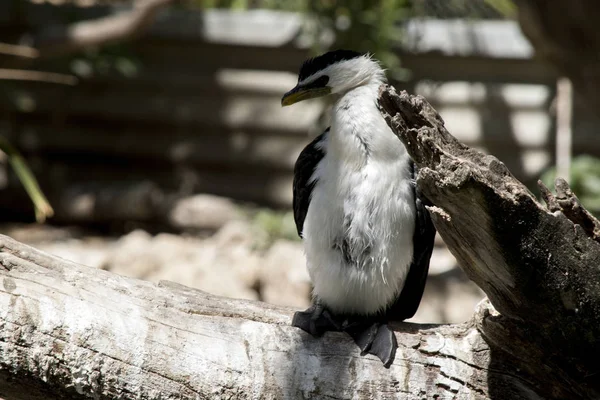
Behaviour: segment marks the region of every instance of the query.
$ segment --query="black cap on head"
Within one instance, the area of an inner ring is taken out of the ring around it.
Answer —
[[[330,65],[344,60],[348,60],[362,56],[364,55],[361,53],[349,50],[334,50],[308,60],[304,62],[300,69],[299,76],[299,82],[319,71],[324,69]]]

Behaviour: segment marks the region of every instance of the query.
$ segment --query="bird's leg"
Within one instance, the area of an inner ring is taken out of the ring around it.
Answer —
[[[372,318],[358,317],[347,319],[344,323],[342,330],[350,335],[361,350],[361,355],[372,354],[378,357],[383,363],[387,369],[393,363],[397,347],[397,342],[394,333],[389,327],[386,320],[379,317]]]
[[[342,330],[342,325],[327,308],[323,305],[321,301],[317,298],[312,306],[304,312],[296,312],[293,317],[292,326],[297,327],[317,337],[328,331],[338,331]]]

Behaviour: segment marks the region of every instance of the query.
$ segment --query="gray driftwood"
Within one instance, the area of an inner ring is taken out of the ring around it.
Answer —
[[[293,310],[260,303],[220,298],[167,282],[156,285],[80,266],[48,255],[0,235],[0,397],[11,399],[74,398],[172,399],[185,398],[246,398],[469,399],[599,399],[598,359],[600,276],[600,246],[560,211],[549,212],[495,159],[461,145],[445,130],[442,120],[424,99],[387,89],[381,94],[382,111],[421,169],[417,183],[432,205],[430,209],[439,232],[470,277],[486,292],[499,313],[487,302],[482,302],[469,322],[457,325],[428,326],[403,323],[395,326],[400,347],[394,364],[387,370],[372,356],[360,357],[353,343],[344,334],[331,333],[318,340],[289,326]]]

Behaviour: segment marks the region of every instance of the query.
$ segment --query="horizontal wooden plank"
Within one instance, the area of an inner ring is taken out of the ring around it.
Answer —
[[[292,134],[303,134],[309,130],[318,119],[323,109],[322,103],[316,101],[300,103],[293,107],[282,108],[279,96],[266,97],[258,95],[225,93],[221,96],[167,94],[151,90],[136,90],[126,86],[120,88],[114,87],[51,87],[47,85],[21,85],[10,87],[0,99],[0,110],[30,113],[55,114],[63,116],[92,116],[96,118],[117,119],[145,122],[166,122],[176,125],[198,125],[225,127],[232,129],[258,129],[288,131]]]
[[[310,51],[290,45],[275,47],[212,43],[191,41],[160,40],[147,37],[132,43],[131,47],[134,55],[148,65],[163,65],[169,63],[176,63],[201,73],[207,73],[224,68],[275,71],[286,71],[297,73],[303,61],[312,55]]]
[[[258,90],[270,92],[272,87],[279,91],[294,81],[280,74],[286,72],[295,77],[300,66],[310,54],[295,48],[270,48],[193,43],[168,42],[143,40],[136,43],[132,54],[139,62],[138,78],[132,76],[132,84],[137,86],[141,83],[154,86],[182,86],[189,80],[189,88],[195,90],[211,83],[211,79],[218,83],[220,74],[228,70],[262,71],[263,75],[256,82],[263,82],[264,88]],[[401,53],[402,66],[411,72],[411,81],[404,84],[410,86],[419,81],[458,81],[492,83],[518,83],[554,85],[557,75],[548,65],[534,60],[510,59],[494,59],[471,57],[442,56],[438,54],[423,54]],[[58,72],[72,72],[71,70],[58,69]],[[236,87],[223,83],[220,87]],[[272,71],[273,75],[264,74]],[[42,64],[38,68],[47,67]]]
[[[276,98],[250,99],[230,94],[236,102],[220,104],[206,102],[208,108],[202,108],[203,115],[194,115],[198,119],[183,123],[179,120],[151,114],[156,108],[143,108],[151,96],[131,96],[131,107],[125,110],[119,108],[119,98],[114,93],[99,103],[105,107],[93,109],[95,99],[91,97],[74,104],[74,111],[66,101],[58,102],[59,107],[49,104],[50,97],[46,98],[46,106],[34,108],[31,113],[21,113],[19,118],[11,117],[22,126],[20,135],[27,135],[27,131],[31,129],[30,139],[23,143],[35,143],[41,139],[41,145],[58,149],[58,145],[45,144],[44,136],[54,137],[68,148],[67,138],[73,138],[73,147],[87,135],[105,137],[97,140],[100,149],[124,147],[118,143],[132,143],[136,140],[155,140],[165,147],[158,147],[167,155],[170,148],[181,148],[176,143],[196,143],[196,139],[205,136],[221,136],[220,144],[214,141],[208,143],[218,148],[245,149],[244,143],[255,144],[262,150],[266,146],[254,141],[255,136],[267,136],[285,143],[304,143],[308,133],[317,134],[316,116],[311,119],[295,121],[288,113],[292,113],[295,107],[281,109]],[[435,103],[451,132],[460,140],[470,145],[484,145],[493,152],[507,146],[529,149],[543,148],[554,143],[553,119],[542,108],[514,107],[491,99],[476,105],[458,105],[446,106],[444,101]],[[600,142],[596,140],[600,120],[594,116],[578,110],[574,125],[574,145],[584,147],[591,153],[597,153]],[[254,115],[251,111],[270,107],[278,114],[267,116]],[[317,103],[298,104],[298,108],[306,105],[319,107]],[[184,97],[178,101],[185,102],[189,97]],[[278,143],[274,148],[283,149]],[[154,151],[139,150],[150,154]],[[31,102],[38,106],[34,97]],[[78,133],[69,133],[75,129]]]
[[[220,165],[243,168],[249,166],[268,167],[291,171],[300,152],[310,140],[310,136],[270,135],[262,135],[241,131],[229,131],[197,132],[187,129],[156,132],[149,134],[143,130],[112,129],[106,131],[100,126],[77,126],[69,123],[61,127],[54,128],[47,124],[38,125],[26,122],[19,126],[19,134],[15,135],[13,142],[26,154],[34,154],[38,156],[51,155],[62,155],[67,162],[71,155],[103,155],[108,158],[112,157],[129,158],[133,160],[161,160],[173,163],[182,163],[200,166],[205,165]]]
[[[71,22],[75,19],[94,19],[113,14],[119,9],[114,7],[103,5],[96,5],[92,7],[82,7],[71,4],[56,5],[47,3],[39,4],[29,1],[2,1],[0,4],[0,24],[7,27],[14,26],[21,26],[36,27],[54,25],[60,25]]]
[[[78,77],[78,88],[99,86],[108,87],[115,86],[121,88],[125,86],[142,90],[159,90],[174,93],[182,93],[217,92],[222,91],[280,97],[297,84],[297,74],[292,72],[264,69],[204,68],[206,65],[186,64],[177,59],[170,61],[144,60],[126,61],[113,60],[113,64],[99,70],[92,60],[79,58],[74,61],[70,60],[64,60],[60,62],[53,60],[36,63],[32,65],[32,69],[43,71],[55,71],[68,74],[72,74]],[[120,63],[128,62],[127,67],[123,67]]]
[[[176,60],[179,65],[203,73],[209,73],[223,68],[297,72],[301,64],[311,54],[305,50],[290,46],[276,48],[256,46],[252,47],[248,46],[197,42],[155,40],[151,38],[145,38],[136,42],[132,47],[133,52],[145,65],[164,65],[171,60]],[[403,67],[411,71],[411,80],[416,81],[426,79],[446,81],[453,80],[488,82],[553,84],[558,76],[551,66],[538,60],[528,59],[489,58],[474,56],[445,56],[438,53],[418,53],[398,51]]]
[[[405,31],[402,37],[403,48],[410,51],[420,53],[434,52],[450,56],[484,56],[489,58],[524,59],[532,58],[534,50],[530,43],[524,36],[517,22],[511,19],[496,20],[466,19],[457,18],[447,19],[423,18],[409,19],[405,24]],[[452,8],[457,9],[461,7],[448,5]]]
[[[74,185],[80,186],[88,184],[97,187],[105,186],[110,187],[142,182],[151,182],[167,194],[188,195],[199,193],[209,193],[228,197],[237,200],[278,207],[291,207],[292,195],[292,172],[269,169],[201,169],[183,165],[178,166],[161,163],[143,163],[117,159],[88,157],[84,156],[77,160],[73,159],[65,160],[59,157],[47,158],[40,162],[34,163],[34,172],[51,203],[55,203],[61,199],[66,189]],[[11,182],[8,188],[0,190],[0,210],[31,210],[30,205],[22,188],[15,177],[11,173]]]
[[[179,10],[171,8],[162,12],[148,32],[148,36],[169,39],[198,40],[209,42],[225,44],[238,44],[252,46],[258,45],[276,47],[291,43],[300,33],[304,23],[302,14],[282,11],[258,9],[232,11],[227,9],[195,10]]]
[[[187,127],[179,128],[166,125],[159,127],[114,124],[108,124],[103,121],[69,120],[59,124],[53,124],[51,120],[21,118],[15,126],[16,132],[13,140],[22,150],[39,154],[47,152],[79,152],[128,156],[164,159],[173,162],[188,162],[195,163],[204,160],[218,160],[242,164],[249,163],[272,165],[278,167],[289,167],[292,159],[310,139],[308,132],[297,136],[277,131],[266,133],[253,130],[205,129],[201,130]],[[524,150],[545,149],[550,150],[554,143],[553,133],[549,131],[545,137],[526,138],[516,134],[507,126],[512,121],[495,118],[486,122],[476,137],[459,126],[458,122],[447,125],[455,137],[470,146],[486,145],[490,150],[507,148]],[[600,150],[600,142],[595,141],[596,133],[591,131],[583,132],[577,131],[573,141],[575,147],[595,151]],[[488,125],[499,126],[497,130],[485,129]],[[578,127],[586,127],[580,123]]]
[[[445,56],[436,53],[426,54],[400,53],[400,57],[404,67],[410,70],[412,81],[426,80],[447,81],[491,82],[502,83],[525,83],[554,84],[558,76],[551,66],[536,60],[524,59],[495,59],[480,57],[467,57]]]
[[[16,132],[13,140],[23,151],[41,154],[46,153],[62,153],[66,156],[73,153],[116,155],[137,158],[162,159],[172,162],[254,165],[263,165],[291,169],[294,159],[309,139],[308,131],[292,136],[289,131],[271,131],[183,126],[175,126],[166,124],[108,123],[104,119],[69,118],[59,123],[47,118],[31,118],[23,114],[20,119],[14,119]],[[459,108],[439,107],[440,112],[453,135],[470,146],[484,146],[494,155],[507,149],[517,157],[520,150],[543,150],[553,153],[554,132],[550,121],[546,121],[544,112],[539,111],[533,112],[517,110],[509,112],[494,114],[493,110],[486,110],[487,117],[480,118],[482,110],[472,107]],[[596,140],[597,133],[590,129],[592,122],[582,119],[575,125],[574,149],[583,149],[592,154],[600,152],[600,142]]]

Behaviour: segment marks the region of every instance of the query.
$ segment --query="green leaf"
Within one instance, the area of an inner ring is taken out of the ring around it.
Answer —
[[[508,17],[512,17],[516,15],[516,9],[517,11],[516,4],[511,0],[485,0],[485,2],[494,8],[502,14]]]
[[[38,183],[23,157],[19,153],[6,139],[0,136],[0,150],[7,154],[8,160],[25,189],[34,205],[36,218],[37,222],[41,223],[54,214],[54,211],[40,188]]]

